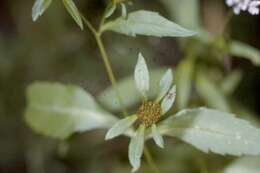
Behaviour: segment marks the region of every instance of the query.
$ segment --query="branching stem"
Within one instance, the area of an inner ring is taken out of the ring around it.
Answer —
[[[110,62],[106,51],[101,37],[102,34],[94,28],[92,24],[82,15],[83,20],[84,22],[93,34],[96,40],[99,50],[101,54],[102,59],[104,63],[108,76],[113,88],[118,99],[120,105],[121,105],[123,116],[126,117],[128,116],[128,113],[123,102],[123,100],[118,88],[117,82]]]
[[[120,104],[122,108],[122,112],[124,116],[125,117],[127,117],[129,115],[123,102],[123,100],[118,88],[117,82],[108,56],[101,37],[102,35],[100,28],[101,28],[103,23],[104,23],[104,17],[103,17],[98,31],[94,28],[92,24],[82,15],[82,18],[87,27],[88,27],[94,36],[96,40],[97,44],[101,54],[102,59],[106,68],[107,73],[110,81],[118,99],[119,103]],[[154,172],[155,173],[160,173],[160,171],[157,166],[147,146],[145,144],[144,149],[144,155],[150,167]]]

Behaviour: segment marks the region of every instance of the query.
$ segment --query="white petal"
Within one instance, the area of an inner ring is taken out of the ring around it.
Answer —
[[[141,158],[143,153],[144,143],[144,135],[145,127],[142,125],[140,125],[137,132],[135,136],[131,138],[130,144],[129,147],[129,151],[128,155],[130,163],[132,166],[133,167],[132,172],[133,172],[137,171],[140,167],[141,163]]]
[[[128,128],[137,120],[137,116],[135,115],[131,116],[130,116],[119,121],[110,129],[109,130],[106,135],[105,139],[108,140],[118,136],[122,134],[127,131]]]
[[[168,110],[169,112],[169,110],[172,106],[175,100],[176,94],[176,86],[173,86],[171,89],[164,98],[161,104],[162,112],[162,114],[165,114]]]
[[[135,69],[135,74],[134,72],[136,86],[139,92],[141,92],[142,95],[146,95],[145,94],[149,89],[149,72],[144,58],[140,52],[139,54],[138,61],[136,66]]]
[[[172,84],[173,79],[172,70],[170,69],[168,69],[166,73],[163,76],[160,81],[160,91],[159,95],[157,99],[158,101],[162,99],[169,90]]]
[[[164,143],[163,138],[160,133],[159,133],[155,124],[153,124],[152,127],[152,135],[155,142],[159,147],[164,148]]]

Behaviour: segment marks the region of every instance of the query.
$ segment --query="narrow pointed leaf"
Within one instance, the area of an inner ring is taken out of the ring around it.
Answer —
[[[141,163],[141,158],[143,153],[144,143],[144,133],[145,127],[142,125],[140,125],[136,134],[133,138],[132,136],[129,146],[129,151],[128,155],[130,163],[132,166],[133,167],[132,172],[133,172],[137,171],[140,167]]]
[[[140,10],[135,12],[129,13],[127,18],[125,19],[124,17],[120,17],[114,21],[109,22],[105,24],[102,28],[102,31],[106,31],[108,30],[112,31],[131,36],[136,36],[137,34],[142,35],[150,36],[165,37],[186,37],[191,36],[195,34],[195,32],[188,30],[165,18],[161,16],[156,12]]]
[[[63,3],[65,7],[69,13],[72,17],[82,30],[83,30],[84,26],[83,28],[83,24],[82,20],[81,15],[74,2],[72,1],[74,0],[63,0]]]
[[[192,83],[194,72],[194,59],[192,58],[188,58],[181,61],[181,62],[177,67],[175,77],[176,84],[178,89],[178,94],[176,100],[178,109],[180,110],[185,108],[189,105],[188,104],[190,97],[192,87]]]
[[[33,21],[36,21],[45,11],[50,5],[52,1],[53,0],[36,0],[33,6],[32,11],[32,17]]]
[[[138,61],[136,65],[134,74],[136,86],[137,90],[142,94],[145,95],[145,94],[149,89],[149,72],[144,58],[140,52],[138,56]]]
[[[245,43],[244,43],[237,41],[232,41],[230,45],[230,51],[231,55],[238,57],[245,58],[249,60],[255,65],[259,66],[260,64],[260,50],[259,50],[256,48],[252,47],[252,46]]]
[[[199,94],[204,100],[207,105],[213,108],[219,109],[220,110],[229,112],[230,110],[229,105],[227,101],[225,96],[219,87],[205,75],[205,72],[202,72],[202,71],[198,73],[196,83],[196,87],[197,91]]]
[[[122,15],[120,15],[124,18],[128,17],[127,16],[127,11],[126,7],[124,3],[121,3],[121,7]]]
[[[115,12],[116,8],[116,4],[114,3],[110,3],[106,11],[105,12],[105,18],[108,18]]]
[[[164,143],[163,138],[160,133],[159,133],[155,124],[153,124],[152,127],[152,135],[155,142],[159,147],[164,148]]]
[[[118,120],[114,116],[100,109],[94,100],[92,96],[79,87],[71,85],[64,85],[57,83],[38,82],[33,84],[28,87],[27,92],[27,105],[25,113],[25,118],[27,123],[31,128],[37,132],[47,136],[56,138],[63,139],[68,137],[75,132],[81,132],[98,128],[103,128],[108,129]]]
[[[162,114],[164,114],[169,111],[173,104],[175,100],[176,94],[176,86],[173,86],[171,89],[164,98],[161,104],[162,112]]]
[[[242,119],[237,118],[232,114],[211,109],[203,108],[196,109],[184,110],[180,112],[176,115],[168,119],[163,122],[157,127],[161,133],[179,138],[184,141],[207,153],[211,151],[212,152],[224,155],[226,154],[238,156],[243,154],[250,155],[260,155],[260,130],[253,126],[248,122]]]
[[[111,129],[110,128],[106,135],[105,139],[108,140],[118,136],[126,132],[133,124],[137,119],[137,116],[135,115],[131,116],[130,116],[119,121],[114,124],[116,125],[113,125]]]
[[[165,73],[160,81],[160,92],[158,98],[158,100],[161,100],[169,90],[172,84],[173,78],[172,72],[171,69],[168,69],[166,73]]]
[[[232,72],[222,81],[221,86],[220,85],[222,91],[226,94],[229,95],[233,93],[238,86],[242,78],[242,72],[240,71],[234,71]]]

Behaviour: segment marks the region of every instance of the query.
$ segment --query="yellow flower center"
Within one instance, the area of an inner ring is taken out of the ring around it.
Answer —
[[[151,102],[144,102],[139,109],[137,114],[139,118],[140,121],[147,127],[151,126],[151,125],[156,123],[160,119],[161,113],[162,112],[161,107],[159,103]]]

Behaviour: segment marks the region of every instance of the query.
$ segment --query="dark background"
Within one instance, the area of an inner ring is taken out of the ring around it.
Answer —
[[[23,114],[26,104],[25,95],[25,89],[27,85],[34,81],[44,80],[75,84],[79,85],[95,95],[107,87],[109,83],[93,37],[88,32],[81,32],[59,2],[55,1],[43,16],[34,24],[31,19],[31,10],[34,0],[21,1],[9,0],[0,0],[0,7],[0,169],[0,173],[45,172],[52,173],[67,172],[122,172],[130,170],[127,160],[127,149],[128,139],[118,139],[104,144],[103,139],[104,132],[90,132],[73,136],[71,140],[64,142],[53,140],[36,134],[24,123]],[[175,39],[167,38],[163,39],[142,37],[132,38],[114,34],[105,34],[105,43],[112,58],[112,63],[117,77],[119,78],[131,75],[136,60],[135,56],[140,50],[151,56],[148,62],[154,66],[160,66],[165,65],[175,67],[182,58],[182,53]],[[233,59],[233,65],[243,71],[243,79],[235,93],[234,98],[260,116],[259,100],[260,96],[260,68],[255,66],[245,59]],[[210,166],[216,159],[215,166],[222,165],[227,162],[222,156],[207,156],[185,145],[185,147],[181,146],[159,153],[155,150],[155,155],[162,161],[166,171],[172,164],[176,166],[191,165],[193,172],[199,172],[197,167],[192,160],[195,156],[189,156],[198,152],[202,159],[207,159]],[[244,13],[232,18],[229,30],[232,38],[245,42],[260,49],[260,16],[254,16]],[[228,9],[223,2],[218,0],[212,1],[205,0],[200,2],[202,25],[213,34],[217,34],[224,20]],[[105,6],[105,1],[99,0],[76,0],[78,6],[91,20],[95,25],[99,21]],[[158,0],[135,0],[132,9],[158,10],[163,16],[170,16],[163,4]],[[182,159],[168,161],[169,153],[173,153]],[[169,141],[171,145],[177,141]],[[186,168],[180,168],[184,173]]]

